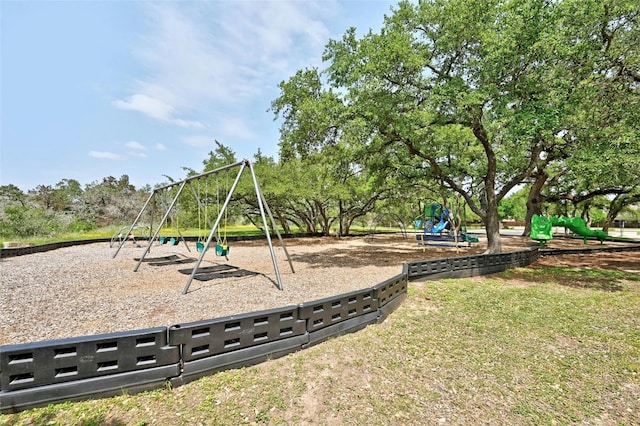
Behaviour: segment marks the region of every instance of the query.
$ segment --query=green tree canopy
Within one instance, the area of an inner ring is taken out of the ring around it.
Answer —
[[[633,42],[637,6],[626,0],[559,1],[533,0],[423,0],[416,4],[402,0],[387,18],[382,29],[357,39],[355,28],[349,29],[340,40],[330,40],[325,51],[326,71],[304,70],[280,85],[281,95],[273,104],[275,112],[283,115],[281,153],[306,155],[331,145],[346,144],[369,154],[384,155],[416,170],[439,185],[460,194],[474,213],[482,219],[487,230],[488,252],[500,252],[498,203],[517,185],[554,163],[563,162],[580,152],[589,152],[585,146],[596,126],[589,123],[589,115],[597,114],[598,121],[606,123],[616,117],[616,124],[605,132],[623,144],[634,133],[633,120],[637,113],[627,114],[622,106],[637,94],[637,55],[613,42],[617,39]],[[607,103],[612,92],[619,94],[624,103],[614,102],[606,114],[593,110],[599,96]],[[631,152],[639,152],[632,143]]]

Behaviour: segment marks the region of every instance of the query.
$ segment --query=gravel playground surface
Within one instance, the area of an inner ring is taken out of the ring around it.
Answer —
[[[402,272],[402,263],[409,261],[482,253],[486,247],[486,239],[482,236],[479,243],[459,251],[448,247],[418,247],[412,234],[405,239],[400,233],[367,237],[334,238],[330,237],[287,239],[285,243],[293,262],[294,274],[277,239],[274,244],[284,291],[278,290],[273,265],[266,241],[232,242],[228,261],[208,250],[199,268],[205,268],[204,280],[194,279],[187,294],[181,294],[188,278],[184,271],[193,267],[198,255],[192,242],[190,251],[184,246],[154,245],[137,272],[132,272],[145,248],[126,243],[116,258],[112,258],[116,249],[104,243],[77,246],[31,255],[1,259],[0,264],[0,345],[14,344],[179,324],[298,304],[373,286]],[[537,244],[523,237],[503,237],[503,251],[517,251]],[[584,247],[581,240],[552,240],[550,247]],[[638,252],[626,254],[632,263],[637,260]],[[606,258],[609,254],[587,256],[591,258]],[[599,244],[590,242],[588,248]]]

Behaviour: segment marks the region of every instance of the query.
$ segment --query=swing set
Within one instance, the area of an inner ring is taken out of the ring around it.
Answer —
[[[142,256],[138,260],[134,270],[136,272],[151,249],[153,241],[157,239],[160,244],[168,244],[177,245],[181,241],[185,244],[187,251],[192,251],[176,225],[180,239],[173,237],[166,241],[167,237],[159,237],[160,232],[167,221],[185,187],[189,185],[195,197],[198,207],[199,234],[195,249],[200,253],[183,290],[182,295],[187,293],[205,255],[212,246],[214,236],[216,237],[215,252],[216,256],[224,256],[227,260],[230,251],[227,236],[228,206],[239,181],[244,171],[248,168],[250,172],[257,198],[259,208],[279,290],[283,290],[281,279],[270,234],[270,229],[266,216],[270,218],[271,228],[278,238],[283,248],[292,272],[295,273],[292,262],[274,218],[258,183],[252,163],[245,159],[236,163],[190,177],[178,182],[170,184],[154,189],[131,226],[129,232],[134,228],[143,215],[147,208],[151,206],[151,218],[150,233],[154,228],[153,223],[154,211],[158,200],[163,201],[163,196],[169,189],[179,187],[175,195],[165,212]],[[208,210],[210,195],[208,191],[208,177],[213,175],[217,176],[226,171],[225,200],[220,207],[220,186],[216,183],[217,216],[213,225],[209,224]],[[239,169],[232,186],[228,188],[229,176],[229,171],[235,168]],[[199,189],[201,179],[205,179],[206,195],[203,203]],[[206,239],[201,235],[202,221],[207,226],[212,226]],[[122,242],[114,254],[113,259],[117,256],[125,242]],[[192,184],[195,180],[198,184],[196,189]],[[222,232],[219,228],[222,221],[223,227]]]
[[[159,234],[169,234],[166,227],[168,224],[170,217],[168,213],[158,228],[157,234],[150,238],[149,245],[150,245],[157,240],[159,245],[164,245],[177,246],[182,241],[184,242],[189,252],[190,251],[189,247],[184,237],[181,232],[179,227],[177,213],[171,220],[171,224],[175,224],[175,229],[178,235],[176,238],[175,234],[170,236]],[[154,193],[154,196],[150,198],[145,206],[146,207],[150,200],[152,201],[151,206],[151,223],[149,227],[150,232],[149,235],[152,236],[153,224],[153,218],[155,217],[155,213],[158,203],[164,210],[171,210],[166,207],[168,206],[167,199],[169,195],[166,191]]]
[[[203,232],[202,219],[204,218],[205,225],[210,226],[208,208],[210,204],[209,182],[209,178],[205,177],[205,187],[204,208],[199,204],[198,213],[198,240],[196,243],[196,251],[201,252],[206,251],[210,247],[206,245],[206,237]],[[228,209],[224,209],[224,218],[223,231],[221,232],[219,227],[217,228],[216,237],[215,254],[218,256],[224,256],[228,261],[228,255],[230,249],[227,240]],[[217,175],[216,178],[216,211],[220,214],[220,188]],[[202,201],[200,191],[200,181],[198,180],[196,200]],[[228,169],[226,175],[225,193],[228,193]]]

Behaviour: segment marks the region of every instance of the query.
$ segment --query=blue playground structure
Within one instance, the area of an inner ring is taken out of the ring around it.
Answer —
[[[454,233],[451,221],[452,217],[450,211],[443,205],[436,203],[425,204],[423,214],[414,219],[414,226],[416,233],[416,239],[419,245],[424,246],[430,245],[470,247],[471,243],[478,242],[478,238],[474,236],[469,235],[464,228],[457,236]]]

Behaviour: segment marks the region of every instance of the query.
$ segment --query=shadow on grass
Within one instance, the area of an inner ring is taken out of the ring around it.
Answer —
[[[53,405],[40,409],[36,409],[37,415],[26,423],[18,413],[14,418],[10,418],[5,422],[3,421],[2,425],[15,426],[27,424],[41,426],[56,424],[61,424],[56,421],[60,416],[57,410],[56,411],[57,405]],[[78,420],[76,424],[80,426],[123,426],[128,423],[124,421],[116,418],[110,418],[103,414],[93,414],[89,413],[86,417]]]
[[[591,289],[612,292],[622,291],[628,287],[628,282],[633,282],[640,283],[640,275],[624,271],[578,267],[558,266],[548,266],[535,264],[526,268],[520,268],[509,270],[499,274],[498,277],[509,279],[518,279],[533,283],[539,284],[552,282],[564,286],[582,289]]]

